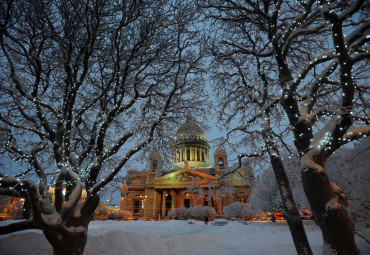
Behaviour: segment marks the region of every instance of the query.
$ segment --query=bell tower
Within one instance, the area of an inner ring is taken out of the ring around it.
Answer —
[[[162,168],[163,162],[162,158],[158,150],[155,149],[150,156],[149,161],[149,169],[148,167],[146,182],[150,182],[154,179],[160,176]]]
[[[220,147],[218,148],[217,148],[214,154],[215,173],[216,175],[220,175],[221,174],[228,169],[227,156],[226,150],[224,148]]]

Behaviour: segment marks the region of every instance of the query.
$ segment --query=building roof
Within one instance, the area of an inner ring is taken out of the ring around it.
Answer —
[[[203,130],[195,123],[192,117],[187,117],[186,122],[180,126],[178,130],[177,131],[177,135],[194,134],[203,134]]]
[[[201,145],[210,148],[209,144],[204,136],[203,131],[194,121],[192,117],[188,117],[185,123],[181,125],[177,131],[175,139],[175,143],[171,146],[177,146],[186,144]]]

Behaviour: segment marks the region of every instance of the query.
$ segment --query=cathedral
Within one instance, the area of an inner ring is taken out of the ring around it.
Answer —
[[[199,206],[208,206],[213,207],[218,215],[223,215],[223,207],[237,201],[248,202],[250,187],[246,178],[239,178],[242,176],[252,177],[252,173],[238,169],[238,171],[219,180],[218,177],[229,171],[226,151],[222,148],[218,148],[213,155],[214,163],[214,167],[212,167],[210,156],[209,157],[210,146],[204,136],[202,129],[189,118],[178,128],[174,141],[171,147],[172,156],[171,159],[171,166],[167,169],[163,169],[162,164],[162,157],[158,151],[154,151],[149,158],[149,166],[147,170],[141,171],[128,171],[125,181],[122,186],[120,209],[132,212],[134,217],[138,218],[151,219],[161,217],[165,217],[169,211],[175,208]],[[216,186],[219,187],[231,187],[232,193],[224,194],[211,192],[211,188]],[[189,186],[196,186],[203,191],[197,194],[191,192]]]

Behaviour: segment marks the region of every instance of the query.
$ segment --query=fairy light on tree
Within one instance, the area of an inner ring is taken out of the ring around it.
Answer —
[[[366,12],[366,1],[355,1],[348,3],[327,3],[327,1],[262,1],[257,3],[236,1],[205,0],[199,2],[208,17],[212,19],[217,28],[210,46],[214,59],[213,73],[215,87],[220,95],[220,118],[222,125],[231,128],[228,136],[237,135],[241,145],[251,151],[247,155],[258,154],[263,145],[267,151],[279,186],[285,211],[298,254],[311,254],[307,240],[301,239],[304,235],[297,234],[295,223],[289,221],[298,215],[286,205],[292,205],[293,200],[287,199],[289,184],[282,163],[284,157],[299,156],[304,189],[309,201],[312,211],[323,233],[325,246],[338,253],[359,253],[354,240],[354,228],[353,223],[347,212],[347,199],[343,191],[331,182],[325,170],[325,162],[338,148],[351,141],[360,139],[370,134],[369,117],[366,109],[368,88],[364,82],[368,77],[367,67],[369,56],[367,39],[369,28]],[[236,122],[241,124],[236,128],[231,125]],[[240,139],[240,132],[244,138]]]

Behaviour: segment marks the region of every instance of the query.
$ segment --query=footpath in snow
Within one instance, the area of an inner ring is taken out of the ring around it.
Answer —
[[[194,221],[194,224],[190,224],[186,221],[174,220],[162,222],[152,221],[111,221],[94,221],[90,224],[87,244],[84,254],[89,255],[188,255],[228,255],[251,254],[296,254],[287,224],[283,222],[253,222],[246,225],[239,222],[230,222],[223,226],[206,225],[202,222]],[[52,254],[52,249],[40,231],[28,230],[0,237],[0,254],[5,255],[23,254],[21,255]],[[305,222],[306,231],[314,254],[322,254],[322,239],[320,229],[312,222]],[[370,244],[356,234],[356,241],[363,254],[370,254]],[[360,227],[357,231],[370,240],[370,228]],[[1,226],[7,222],[0,222]]]

